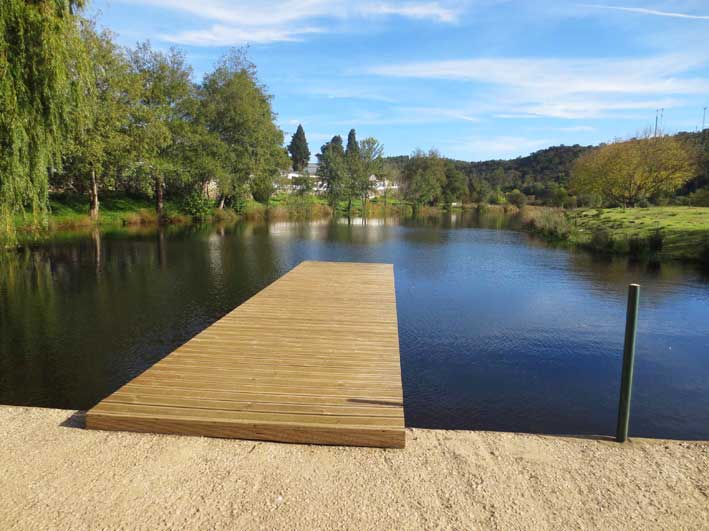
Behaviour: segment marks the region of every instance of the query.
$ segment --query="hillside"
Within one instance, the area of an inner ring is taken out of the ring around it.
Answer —
[[[515,189],[519,189],[529,196],[533,196],[547,203],[561,205],[567,196],[566,189],[570,180],[573,164],[579,156],[597,146],[582,146],[577,144],[572,146],[560,145],[543,149],[526,156],[508,160],[466,161],[454,160],[455,166],[467,176],[468,183],[469,199],[477,202],[497,190],[505,192]],[[675,135],[687,145],[688,149],[695,150],[699,153],[700,161],[696,176],[692,179],[679,191],[679,195],[686,195],[709,185],[709,154],[707,150],[709,141],[709,130],[705,130],[704,138],[700,132],[682,132]],[[401,170],[408,160],[408,156],[387,157],[387,162],[394,172]]]

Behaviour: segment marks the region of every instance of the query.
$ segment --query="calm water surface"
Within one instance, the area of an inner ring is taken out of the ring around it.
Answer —
[[[414,427],[523,431],[545,433],[614,434],[628,282],[643,284],[631,431],[636,436],[709,439],[709,281],[692,267],[673,264],[652,267],[551,248],[519,232],[505,230],[505,219],[481,220],[470,214],[423,221],[315,222],[242,223],[230,228],[150,230],[128,234],[92,234],[43,245],[0,259],[0,404],[87,409],[303,260],[394,262],[395,266],[406,423]]]

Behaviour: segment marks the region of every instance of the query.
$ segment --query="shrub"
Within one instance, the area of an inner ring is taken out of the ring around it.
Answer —
[[[527,196],[518,189],[515,189],[507,194],[507,201],[511,204],[521,209],[526,205],[527,201]]]
[[[569,196],[563,200],[563,207],[567,209],[576,209],[578,205],[578,202],[576,196]]]
[[[709,206],[709,188],[703,188],[691,194],[688,198],[688,203],[694,206],[703,206],[705,207]]]
[[[214,202],[199,191],[194,191],[183,199],[181,206],[181,210],[194,218],[201,219],[206,219],[210,214],[214,205]]]
[[[212,220],[215,222],[227,223],[236,221],[238,219],[238,215],[231,209],[221,209],[215,208],[212,212]]]
[[[497,205],[504,204],[506,201],[505,195],[498,189],[491,192],[488,198],[488,203],[490,204]]]

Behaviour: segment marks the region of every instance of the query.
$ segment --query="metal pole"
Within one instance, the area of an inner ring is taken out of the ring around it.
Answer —
[[[640,287],[637,283],[629,285],[624,349],[620,394],[616,440],[619,442],[626,442],[628,433],[632,387],[637,329],[639,297]]]

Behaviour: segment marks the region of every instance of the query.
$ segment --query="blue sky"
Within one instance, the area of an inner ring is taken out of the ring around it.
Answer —
[[[89,10],[127,46],[148,38],[157,49],[175,46],[183,49],[198,81],[231,46],[250,45],[250,56],[272,95],[280,126],[288,135],[302,122],[313,154],[334,134],[346,135],[353,126],[360,137],[374,136],[382,142],[388,155],[408,154],[416,148],[436,148],[446,156],[466,160],[516,157],[555,144],[589,144],[632,135],[654,125],[656,109],[663,108],[664,129],[668,132],[701,128],[703,106],[709,105],[709,0],[623,1],[611,4],[581,3],[558,0],[414,0],[402,2],[382,0],[260,0],[92,0]]]

